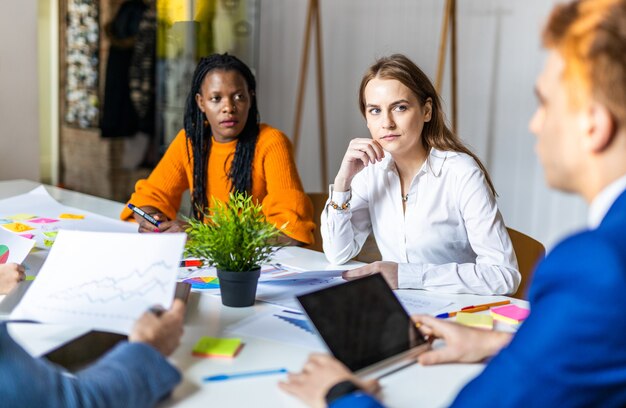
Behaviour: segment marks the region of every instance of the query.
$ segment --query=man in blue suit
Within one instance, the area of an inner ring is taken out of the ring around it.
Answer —
[[[5,407],[151,407],[167,395],[180,380],[180,373],[166,359],[178,346],[183,329],[184,303],[176,299],[171,309],[162,313],[147,312],[136,322],[127,342],[119,344],[92,366],[74,375],[70,374],[43,360],[33,358],[10,337],[5,324],[0,324],[0,406]],[[5,294],[24,278],[24,268],[16,264],[0,265],[0,294]]]
[[[543,166],[548,184],[557,189],[578,194],[590,204],[588,229],[566,239],[556,246],[536,271],[530,292],[531,314],[515,335],[477,330],[425,316],[415,316],[428,335],[445,340],[445,347],[424,353],[418,359],[423,364],[454,362],[478,362],[495,355],[483,372],[463,389],[452,405],[456,407],[528,407],[583,406],[626,407],[626,208],[626,0],[580,0],[555,7],[544,30],[543,41],[549,53],[544,69],[535,84],[539,105],[529,127],[537,137],[536,151]],[[305,365],[302,373],[291,375],[281,387],[313,406],[328,404],[332,406],[379,407],[380,403],[365,391],[374,390],[378,384],[360,382],[340,363],[328,356],[314,355]]]

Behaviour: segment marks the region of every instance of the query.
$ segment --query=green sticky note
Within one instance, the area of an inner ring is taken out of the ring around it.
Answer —
[[[54,240],[44,239],[44,245],[49,248],[54,244]]]
[[[33,276],[29,275],[25,277],[25,281],[33,281],[35,278],[35,276]]]
[[[235,357],[243,345],[240,338],[218,338],[203,336],[196,343],[192,350],[192,355],[203,357],[225,357],[230,358]]]
[[[471,313],[459,312],[456,316],[456,322],[468,326],[489,329],[493,329],[493,320],[492,316],[484,314]]]
[[[50,238],[56,238],[57,234],[58,236],[58,231],[46,231],[48,232],[43,232],[44,235]]]

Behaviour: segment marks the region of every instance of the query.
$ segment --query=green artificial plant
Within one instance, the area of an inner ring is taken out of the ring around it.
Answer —
[[[205,260],[210,264],[223,271],[243,272],[252,270],[259,267],[270,260],[272,255],[279,247],[278,238],[284,225],[280,228],[267,221],[262,211],[262,205],[245,193],[231,193],[229,201],[225,203],[214,198],[212,207],[203,212],[205,220],[188,219],[189,226],[186,231],[188,235],[186,247],[186,256],[195,257]]]

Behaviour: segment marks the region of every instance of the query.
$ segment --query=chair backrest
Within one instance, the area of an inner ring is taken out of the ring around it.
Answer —
[[[313,220],[316,226],[314,233],[314,243],[310,245],[305,246],[305,248],[321,252],[323,251],[320,224],[321,215],[324,209],[326,202],[328,198],[328,193],[307,193],[313,205]]]
[[[527,292],[535,269],[537,265],[545,256],[545,247],[538,241],[529,236],[511,228],[507,228],[517,258],[519,269],[522,279],[518,290],[511,296],[522,299],[527,299]]]

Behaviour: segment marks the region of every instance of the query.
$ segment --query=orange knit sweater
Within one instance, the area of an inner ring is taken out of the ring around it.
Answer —
[[[261,124],[252,166],[252,196],[262,203],[264,214],[268,220],[278,226],[288,223],[284,232],[287,236],[307,244],[313,243],[313,233],[315,226],[312,220],[313,212],[311,201],[304,192],[295,164],[289,139],[278,130],[267,125]],[[149,177],[136,183],[135,190],[129,201],[138,207],[152,206],[158,209],[171,219],[175,218],[181,203],[182,194],[192,187],[193,160],[191,156],[191,146],[189,142],[189,160],[187,153],[185,130],[181,130],[171,144],[163,157]],[[225,143],[217,143],[214,139],[210,149],[208,165],[207,202],[211,205],[213,197],[223,201],[228,201],[231,185],[228,174],[235,152],[237,140]],[[121,219],[130,221],[133,217],[131,210],[125,207],[121,214]]]

